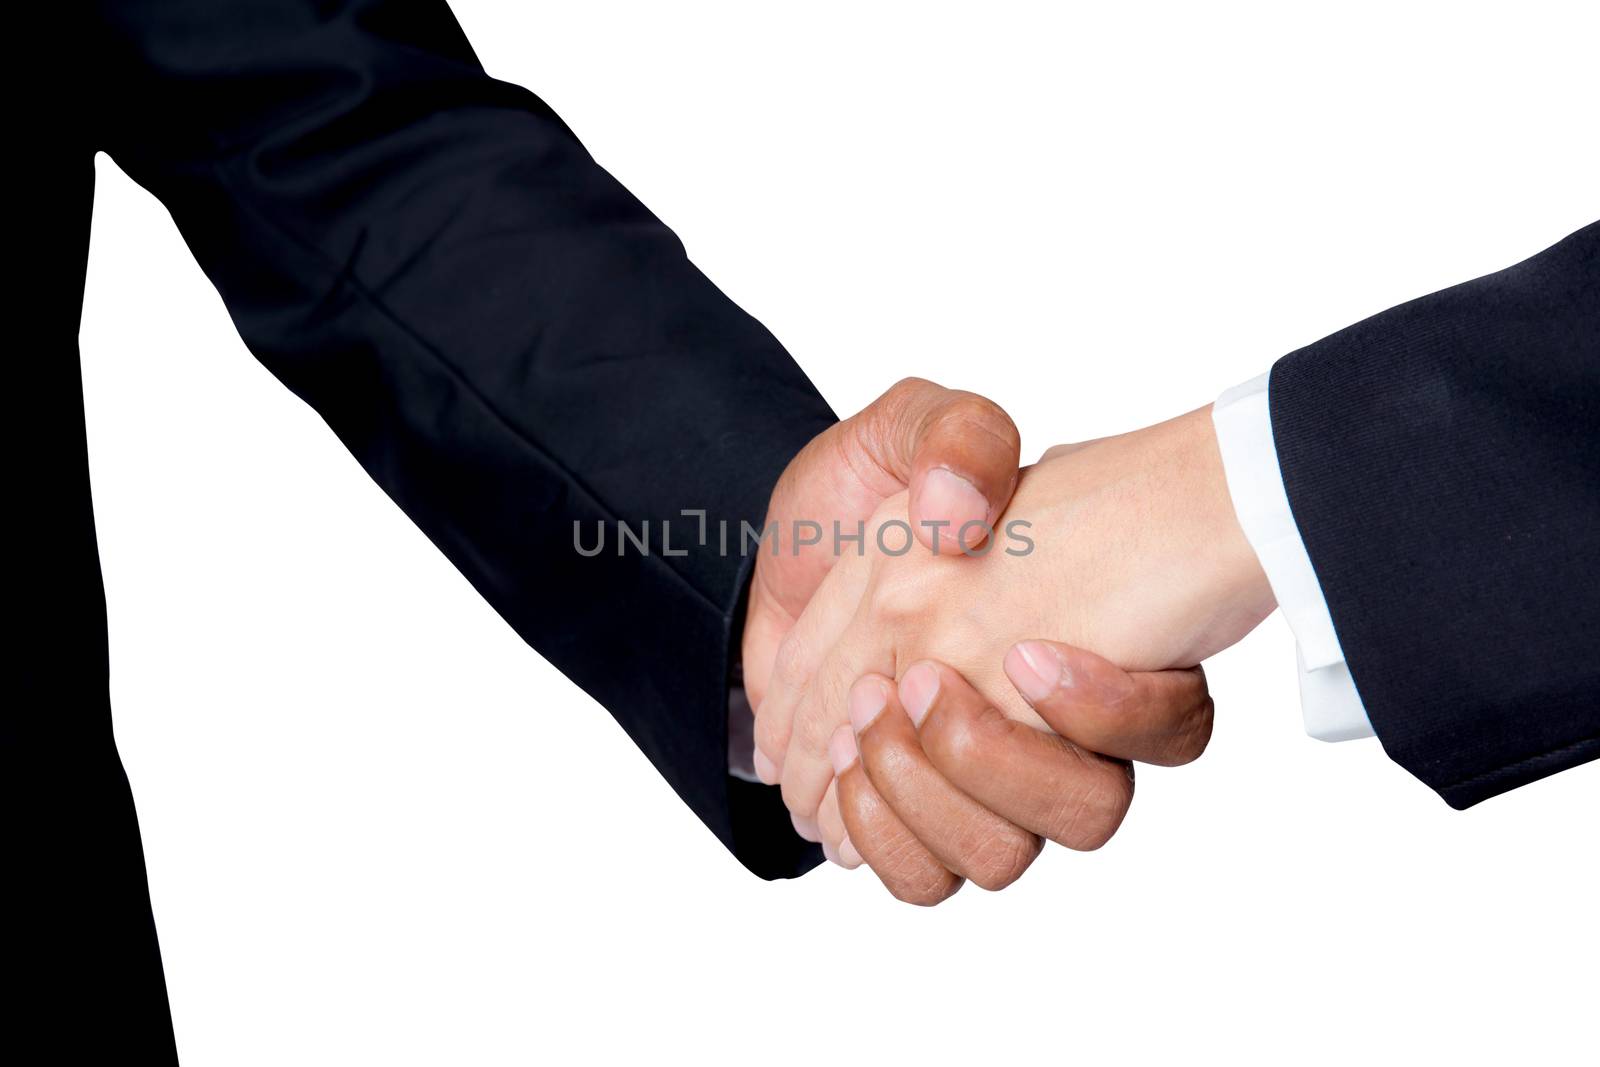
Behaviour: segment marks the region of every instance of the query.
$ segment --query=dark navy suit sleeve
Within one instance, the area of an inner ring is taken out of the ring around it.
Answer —
[[[698,527],[680,511],[703,508],[710,522],[761,524],[772,485],[796,451],[835,417],[776,340],[693,267],[677,237],[595,162],[561,120],[529,91],[487,77],[446,5],[430,0],[116,2],[103,4],[91,112],[102,148],[167,206],[252,351],[286,385],[315,408],[368,472],[530,644],[606,706],[699,817],[752,869],[770,877],[804,871],[816,853],[792,834],[776,793],[728,777],[725,709],[747,561],[710,547],[663,555],[660,524],[673,520],[676,545]],[[651,552],[617,552],[616,523],[651,530]],[[591,558],[574,551],[575,522],[590,545],[602,523],[611,531],[606,551]]]
[[[1269,392],[1273,430],[1288,498],[1324,593],[1347,663],[1376,732],[1391,756],[1458,809],[1600,756],[1600,222],[1513,267],[1392,309],[1282,358],[1272,370]]]

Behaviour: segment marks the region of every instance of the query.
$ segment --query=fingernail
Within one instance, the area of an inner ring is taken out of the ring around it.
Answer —
[[[852,728],[858,734],[866,729],[885,708],[887,700],[887,695],[883,681],[876,678],[866,678],[857,682],[850,692],[849,701],[849,717]]]
[[[949,521],[948,533],[953,539],[967,522],[987,520],[989,503],[972,483],[947,469],[937,468],[926,474],[920,497],[920,512],[923,519],[945,519]]]
[[[843,866],[839,851],[826,841],[822,841],[822,849],[825,859],[836,865]]]
[[[939,691],[939,674],[937,668],[927,663],[919,663],[910,668],[902,678],[899,687],[901,701],[914,725],[919,729]]]
[[[765,785],[777,785],[781,779],[781,774],[776,764],[758,747],[754,750],[753,759],[753,768],[757,776]]]
[[[1004,668],[1009,678],[1021,693],[1031,702],[1043,701],[1052,695],[1061,683],[1062,665],[1054,649],[1041,641],[1025,641],[1013,647],[1004,659]]]
[[[858,757],[858,748],[852,728],[848,726],[842,726],[831,736],[828,748],[830,761],[836,775],[842,774]]]
[[[847,835],[841,841],[838,851],[841,865],[849,869],[853,869],[861,865],[863,858],[853,844]]]
[[[820,842],[821,837],[817,820],[791,813],[791,820],[797,834],[806,840],[815,843]]]

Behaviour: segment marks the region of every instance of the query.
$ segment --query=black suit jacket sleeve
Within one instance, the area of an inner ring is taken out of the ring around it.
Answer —
[[[1387,753],[1459,808],[1600,756],[1600,222],[1514,267],[1394,308],[1285,357],[1273,367],[1269,390],[1273,431],[1289,499],[1360,696]]]
[[[706,824],[758,874],[793,875],[815,861],[814,850],[793,835],[775,792],[727,776],[727,686],[747,561],[707,548],[664,557],[659,524],[675,519],[676,549],[696,526],[681,510],[759,527],[773,482],[796,451],[835,417],[780,345],[691,265],[678,238],[594,161],[560,119],[534,95],[486,76],[445,4],[423,0],[333,3],[290,0],[104,3],[95,90],[84,105],[99,130],[99,146],[166,205],[255,355],[319,413],[368,472],[528,642],[606,707]],[[651,526],[651,553],[616,554],[616,522]],[[591,545],[599,522],[610,527],[606,553],[586,559],[573,550],[574,522]]]

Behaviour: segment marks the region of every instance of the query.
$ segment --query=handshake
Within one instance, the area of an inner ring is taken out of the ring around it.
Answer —
[[[970,880],[997,890],[1021,875],[1047,841],[1092,850],[1116,832],[1133,798],[1133,763],[1184,764],[1205,750],[1214,713],[1200,665],[1280,607],[1299,644],[1302,706],[1310,733],[1330,740],[1376,735],[1394,761],[1459,809],[1600,758],[1600,228],[1594,221],[1519,264],[1396,306],[1293,351],[1210,406],[1131,433],[1054,449],[1023,470],[1016,426],[988,400],[910,379],[841,423],[781,344],[689,261],[683,242],[603,168],[541,99],[487,75],[443,5],[415,3],[217,5],[190,1],[71,8],[89,34],[88,60],[50,69],[51,108],[24,136],[26,203],[57,230],[22,247],[45,345],[11,362],[14,531],[8,598],[24,632],[13,746],[11,871],[44,951],[12,967],[54,1012],[21,1011],[55,1045],[105,1041],[108,1053],[76,1060],[176,1062],[135,811],[110,726],[106,616],[90,487],[78,339],[98,148],[164,203],[261,363],[318,413],[377,483],[523,639],[609,711],[710,830],[756,874],[790,876],[816,859],[787,829],[775,785],[798,833],[846,868],[866,863],[899,899],[933,905]],[[668,524],[689,514],[743,522],[763,510],[781,536],[756,557],[673,547]],[[1538,154],[1525,198],[1543,195],[1554,156]],[[755,720],[729,694],[736,659]]]
[[[994,891],[1019,878],[1049,840],[1079,851],[1098,848],[1117,830],[1133,798],[1133,762],[1177,766],[1199,757],[1210,738],[1214,707],[1199,663],[1242,638],[1275,608],[1272,589],[1235,514],[1209,407],[1128,434],[1050,449],[1037,464],[1019,470],[1020,435],[1005,411],[981,397],[908,378],[860,413],[817,436],[791,463],[773,491],[766,528],[826,531],[762,550],[754,567],[742,644],[743,674],[755,720],[752,770],[763,783],[779,786],[797,832],[847,869],[866,863],[898,899],[931,906],[970,880]]]

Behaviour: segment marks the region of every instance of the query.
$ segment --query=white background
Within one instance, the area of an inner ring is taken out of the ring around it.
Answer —
[[[1096,855],[1050,850],[1016,887],[993,897],[971,887],[933,912],[894,903],[865,869],[766,885],[741,871],[601,709],[524,646],[346,455],[321,422],[254,363],[160,206],[102,157],[83,341],[95,500],[109,597],[117,735],[139,805],[180,1048],[188,1064],[497,1064],[684,1055],[687,1062],[1130,1060],[1314,1062],[1414,1057],[1428,1062],[1593,1061],[1600,767],[1589,766],[1457,814],[1366,742],[1325,746],[1301,734],[1290,635],[1277,617],[1209,666],[1220,715],[1211,752],[1187,769],[1147,771],[1122,835]],[[681,234],[697,264],[783,340],[839,412],[851,412],[908,372],[987,392],[1015,413],[1031,455],[1054,442],[1133,428],[1200,405],[1290,350],[1391,304],[1520,260],[1600,215],[1594,5],[1212,5],[619,3],[519,4],[461,0],[454,6],[490,72],[543,94],[603,163]]]

